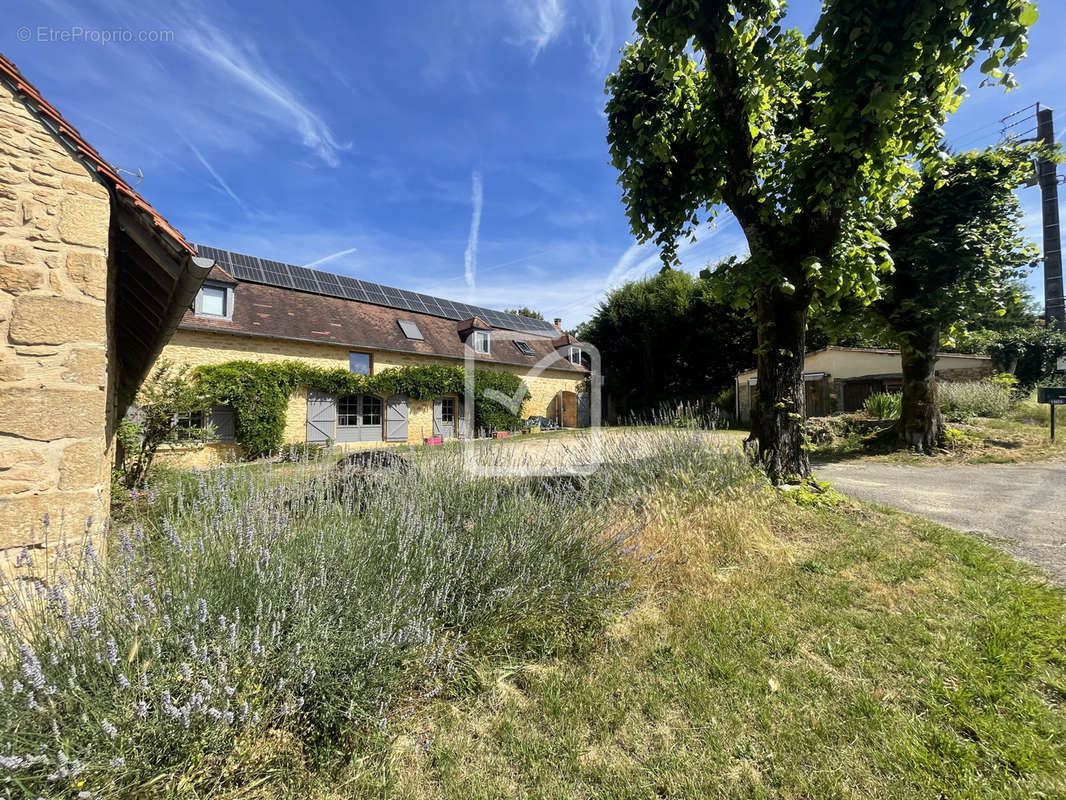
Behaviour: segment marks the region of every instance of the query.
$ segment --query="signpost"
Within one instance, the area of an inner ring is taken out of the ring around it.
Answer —
[[[1058,405],[1066,405],[1066,387],[1038,387],[1037,392],[1037,399],[1039,403],[1045,403],[1050,405],[1050,434],[1052,443],[1055,439],[1056,413]]]

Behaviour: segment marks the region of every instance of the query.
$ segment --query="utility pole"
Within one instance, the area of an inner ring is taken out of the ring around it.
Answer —
[[[1041,193],[1043,249],[1045,325],[1049,328],[1066,331],[1066,304],[1064,300],[1058,198],[1058,177],[1056,163],[1040,156],[1036,161],[1034,178],[1026,185],[1039,185]],[[1006,139],[1016,142],[1036,141],[1051,149],[1055,143],[1052,109],[1035,103],[1000,119],[1004,126],[1000,132]],[[1018,130],[1021,126],[1032,125],[1035,114],[1035,125],[1025,130]]]
[[[1036,165],[1037,178],[1041,191],[1042,201],[1044,289],[1046,327],[1066,331],[1066,307],[1064,303],[1058,194],[1058,178],[1056,164],[1045,158],[1039,158]],[[1037,140],[1051,149],[1055,144],[1052,108],[1042,108],[1037,104]]]

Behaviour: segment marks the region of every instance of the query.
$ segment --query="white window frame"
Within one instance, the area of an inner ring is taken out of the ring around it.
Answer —
[[[580,366],[583,352],[581,348],[576,346],[571,345],[569,348],[568,359],[571,364],[578,365]]]
[[[473,348],[476,353],[487,354],[491,353],[491,339],[489,331],[475,330],[473,333]]]
[[[202,317],[231,320],[233,315],[234,297],[234,286],[215,281],[205,281],[197,293],[194,305],[194,315]],[[218,314],[204,311],[204,291],[207,289],[223,291],[223,314]]]

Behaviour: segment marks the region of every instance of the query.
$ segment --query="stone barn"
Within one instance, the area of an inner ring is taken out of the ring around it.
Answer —
[[[116,425],[151,365],[195,296],[209,267],[196,260],[194,250],[20,73],[15,65],[0,54],[0,554],[7,563],[29,543],[38,546],[105,530]]]

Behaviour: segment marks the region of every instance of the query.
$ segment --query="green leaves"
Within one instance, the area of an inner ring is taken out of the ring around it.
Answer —
[[[191,385],[204,405],[229,404],[234,410],[236,440],[246,455],[253,458],[278,451],[283,442],[285,415],[291,394],[300,386],[318,390],[337,396],[351,394],[371,394],[383,397],[399,394],[418,400],[428,400],[446,394],[462,394],[466,387],[463,367],[447,365],[423,365],[384,370],[373,375],[360,375],[341,368],[328,370],[293,361],[267,363],[233,361],[196,368]],[[528,390],[519,376],[512,373],[478,369],[474,374],[475,406],[475,425],[479,427],[516,428],[517,416],[501,405],[483,397],[489,388],[511,397],[528,398]]]

